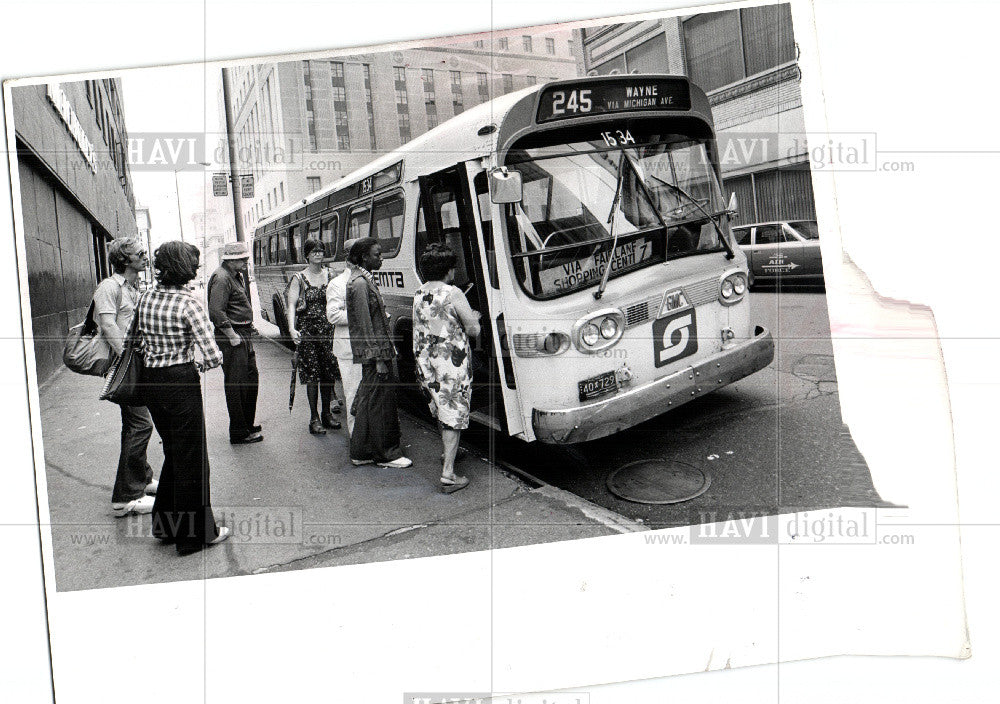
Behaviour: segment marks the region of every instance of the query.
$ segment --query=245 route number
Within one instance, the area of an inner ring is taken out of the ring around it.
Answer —
[[[588,113],[592,110],[591,89],[570,90],[568,95],[563,91],[557,91],[552,94],[552,113],[553,117],[565,114],[568,112],[575,113]]]

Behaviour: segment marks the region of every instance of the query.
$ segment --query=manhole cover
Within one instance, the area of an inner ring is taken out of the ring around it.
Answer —
[[[687,501],[700,495],[708,489],[711,483],[710,475],[691,465],[680,462],[660,459],[647,459],[626,464],[611,473],[607,480],[608,489],[616,496],[629,501],[646,504],[672,504]]]

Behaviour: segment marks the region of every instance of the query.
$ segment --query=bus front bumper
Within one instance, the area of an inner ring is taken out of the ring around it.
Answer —
[[[570,409],[547,411],[533,408],[532,419],[535,438],[543,443],[568,444],[593,440],[610,435],[638,424],[694,399],[714,391],[762,369],[770,364],[774,356],[774,343],[771,331],[757,325],[753,338],[743,343],[725,349],[692,366],[644,385],[626,389],[606,398]]]

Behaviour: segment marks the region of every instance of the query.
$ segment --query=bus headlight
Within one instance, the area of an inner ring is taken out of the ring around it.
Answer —
[[[579,351],[589,354],[594,353],[613,346],[622,336],[624,329],[624,315],[619,309],[604,309],[591,314],[585,318],[578,320],[573,327],[573,341]]]
[[[516,333],[512,336],[515,354],[520,357],[538,357],[559,355],[569,349],[571,343],[570,338],[567,334],[559,332],[546,333]]]
[[[741,270],[724,275],[720,282],[719,301],[724,305],[732,305],[739,302],[744,298],[747,288],[746,276]]]

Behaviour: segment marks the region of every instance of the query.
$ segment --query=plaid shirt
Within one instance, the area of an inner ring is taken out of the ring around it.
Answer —
[[[157,285],[154,289],[143,294],[137,307],[138,323],[146,367],[165,367],[194,361],[194,346],[197,345],[204,359],[204,369],[213,368],[222,364],[222,355],[213,338],[213,327],[203,306],[191,292],[183,288]]]

